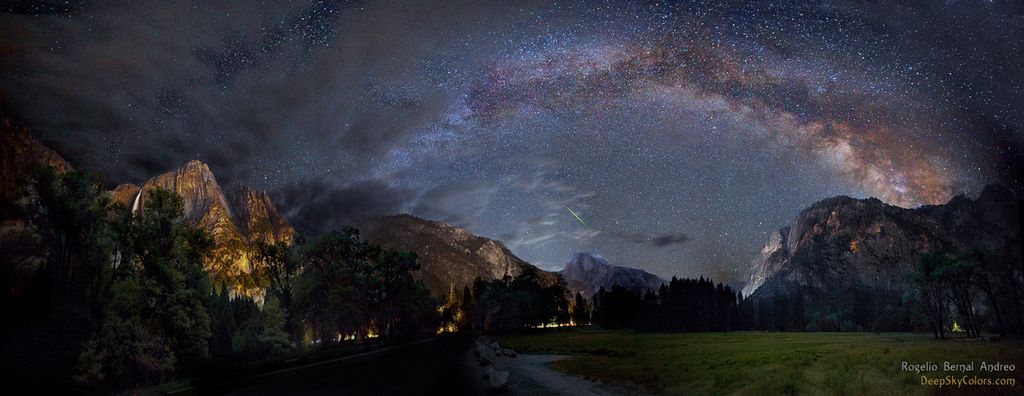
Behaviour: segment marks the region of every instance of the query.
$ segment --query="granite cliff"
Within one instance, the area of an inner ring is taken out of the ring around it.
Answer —
[[[590,298],[601,288],[608,290],[615,286],[620,286],[641,293],[648,291],[657,291],[665,282],[657,276],[641,270],[613,265],[600,255],[587,252],[575,253],[572,258],[565,266],[561,273],[570,292],[579,293],[586,298]]]
[[[743,290],[745,296],[763,296],[778,290],[801,287],[817,290],[838,290],[854,285],[893,290],[906,288],[905,274],[913,270],[922,255],[937,251],[954,253],[977,249],[988,251],[1009,251],[1012,259],[1020,260],[1020,201],[1009,189],[993,185],[985,188],[976,200],[960,195],[945,204],[908,209],[886,204],[877,199],[858,199],[842,196],[823,200],[802,211],[793,223],[772,233],[759,254],[752,260],[750,274]]]
[[[244,279],[253,272],[249,260],[250,246],[257,241],[290,243],[295,233],[291,226],[278,213],[266,193],[244,188],[239,189],[229,198],[222,189],[208,165],[194,159],[181,168],[153,177],[140,186],[129,184],[119,185],[112,192],[114,199],[124,204],[134,212],[142,210],[146,203],[146,191],[157,187],[174,191],[182,197],[186,219],[192,224],[209,232],[214,241],[214,250],[207,268],[216,280],[226,281],[236,292],[254,288]]]

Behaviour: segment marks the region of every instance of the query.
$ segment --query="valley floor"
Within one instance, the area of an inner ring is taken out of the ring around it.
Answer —
[[[756,332],[667,334],[636,333],[632,331],[560,330],[501,337],[502,344],[521,353],[571,355],[568,359],[553,360],[549,363],[554,369],[589,380],[613,384],[618,388],[633,388],[640,393],[669,394],[736,394],[740,395],[785,394],[890,394],[907,395],[930,394],[1021,394],[1024,390],[1024,340],[981,341],[935,340],[928,335],[897,333],[778,333]],[[1012,381],[1014,385],[922,385],[922,376],[929,380],[973,378],[1003,382]],[[1015,364],[1014,370],[1001,372],[983,371],[982,363]],[[971,371],[945,371],[944,363],[967,365],[974,364]],[[922,372],[913,371],[913,365],[924,365]],[[926,364],[937,365],[934,372]]]

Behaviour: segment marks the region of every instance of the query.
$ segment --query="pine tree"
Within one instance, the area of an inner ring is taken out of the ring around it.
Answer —
[[[269,295],[265,299],[262,312],[261,330],[258,338],[261,344],[272,354],[280,354],[288,351],[293,347],[285,330],[286,322],[286,312],[280,305],[276,297]]]
[[[573,304],[572,320],[576,326],[590,324],[590,306],[580,293],[576,292]]]

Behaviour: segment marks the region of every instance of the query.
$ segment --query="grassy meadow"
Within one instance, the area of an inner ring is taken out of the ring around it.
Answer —
[[[934,340],[928,335],[897,333],[778,333],[754,332],[659,334],[584,329],[580,330],[545,331],[502,337],[502,343],[523,353],[567,354],[573,357],[552,363],[555,369],[585,378],[618,385],[645,393],[668,394],[700,394],[775,395],[798,394],[870,395],[889,394],[903,395],[980,393],[985,394],[1024,394],[1024,340],[985,341]],[[1016,386],[986,386],[942,387],[921,385],[921,374],[938,379],[949,374],[956,377],[1015,378]],[[931,362],[938,365],[940,371],[920,374],[901,370],[902,360],[913,364]],[[979,372],[982,361],[1016,364],[1016,370],[1011,372]],[[945,361],[952,363],[974,363],[974,372],[948,373],[941,370]]]

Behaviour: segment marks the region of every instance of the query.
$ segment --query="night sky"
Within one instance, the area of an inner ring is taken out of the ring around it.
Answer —
[[[1020,192],[1024,125],[1024,2],[952,1],[900,5],[895,2],[762,2],[758,5],[663,4],[651,2],[285,2],[184,1],[92,2],[17,2],[4,5],[0,20],[0,108],[81,168],[100,173],[108,185],[142,181],[196,158],[207,162],[225,187],[247,185],[270,191],[280,209],[301,232],[316,233],[380,215],[404,212],[469,228],[471,232],[501,240],[517,255],[544,268],[561,268],[574,251],[596,251],[617,264],[641,268],[665,277],[706,275],[722,281],[739,280],[770,232],[790,222],[801,209],[830,195],[873,196],[904,208],[944,202],[956,194],[976,195],[986,183],[1000,182]]]

